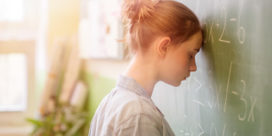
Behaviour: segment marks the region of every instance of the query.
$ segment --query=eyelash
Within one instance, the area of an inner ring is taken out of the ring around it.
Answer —
[[[193,59],[194,55],[190,55],[190,59]]]

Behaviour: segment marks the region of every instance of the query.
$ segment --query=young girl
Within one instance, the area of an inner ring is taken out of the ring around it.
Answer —
[[[154,87],[158,81],[162,81],[174,86],[179,86],[182,80],[190,76],[190,72],[196,71],[195,57],[202,45],[202,36],[200,24],[195,14],[184,5],[173,0],[126,0],[123,5],[123,18],[126,19],[128,32],[128,42],[134,54],[130,64],[125,72],[120,76],[116,86],[101,102],[92,120],[89,136],[172,136],[174,134],[161,112],[154,104],[151,98]]]

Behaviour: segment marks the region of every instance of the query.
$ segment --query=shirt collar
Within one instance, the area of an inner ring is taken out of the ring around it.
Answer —
[[[124,88],[124,89],[135,93],[141,96],[145,97],[150,100],[152,104],[163,117],[164,117],[164,114],[156,107],[151,98],[147,93],[144,88],[139,85],[136,81],[135,79],[122,75],[120,75],[118,80],[117,81],[117,89],[118,87],[120,88]]]
[[[123,88],[129,91],[131,91],[141,96],[143,96],[149,99],[151,99],[150,97],[142,86],[141,86],[132,78],[122,75],[120,75],[118,80],[117,83],[117,87]]]

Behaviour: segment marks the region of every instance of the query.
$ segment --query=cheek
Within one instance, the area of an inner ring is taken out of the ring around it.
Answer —
[[[160,68],[160,79],[165,82],[172,85],[177,86],[181,83],[180,82],[184,79],[184,77],[188,75],[189,67],[188,61],[188,57],[184,55],[180,54],[173,54],[169,56],[164,60],[163,64]]]
[[[179,60],[177,63],[178,66],[180,67],[176,67],[179,69],[176,69],[180,71],[179,75],[180,74],[187,74],[187,73],[189,66],[188,61],[185,59],[181,59],[183,60]]]
[[[170,65],[172,66],[172,72],[174,72],[174,74],[178,74],[179,75],[183,74],[187,74],[187,72],[189,68],[189,63],[188,58],[184,55],[178,55],[180,56],[176,56]]]

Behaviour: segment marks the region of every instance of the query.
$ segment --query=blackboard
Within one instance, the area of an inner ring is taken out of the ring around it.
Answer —
[[[272,7],[272,1],[268,0],[179,0],[193,10],[197,15],[203,24],[205,32],[205,44],[196,58],[198,70],[192,74],[190,78],[182,82],[181,86],[177,87],[172,87],[164,83],[158,83],[155,88],[152,98],[157,106],[161,109],[173,130],[177,136],[268,136],[272,135],[272,42]]]

